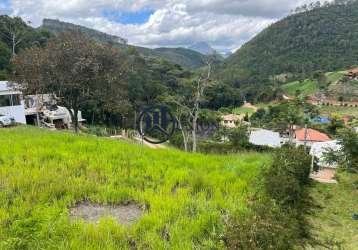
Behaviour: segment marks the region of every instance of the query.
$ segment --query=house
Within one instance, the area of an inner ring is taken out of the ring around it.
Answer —
[[[281,147],[281,140],[280,135],[278,132],[274,132],[269,130],[261,129],[257,129],[259,130],[254,130],[250,133],[249,142],[255,145],[262,146],[266,146],[275,148],[280,147]]]
[[[14,121],[18,123],[26,124],[25,113],[24,101],[22,99],[22,93],[21,91],[16,89],[14,85],[7,81],[0,81],[0,114],[7,115],[12,117],[16,120]]]
[[[297,146],[298,145],[304,145],[306,140],[306,145],[309,146],[310,146],[314,143],[319,142],[324,142],[331,141],[331,139],[325,134],[313,129],[309,129],[301,128],[300,129],[296,129],[294,133],[294,138]]]
[[[352,79],[357,80],[358,80],[358,67],[348,70],[346,76],[347,76]]]
[[[326,142],[317,142],[313,143],[310,150],[310,154],[311,156],[316,158],[317,160],[317,165],[321,168],[337,168],[336,164],[334,164],[327,162],[325,158],[325,154],[331,151],[336,152],[340,151],[342,147],[337,141],[328,141]]]
[[[221,121],[222,126],[226,127],[227,128],[234,128],[236,127],[238,122],[239,122],[243,119],[245,115],[228,114],[221,117],[222,119],[222,123]]]

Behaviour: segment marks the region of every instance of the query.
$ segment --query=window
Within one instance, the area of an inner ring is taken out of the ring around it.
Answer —
[[[16,94],[11,94],[13,95],[0,95],[0,107],[15,106],[21,105],[21,102],[20,95]]]
[[[0,98],[0,107],[12,106],[10,104],[10,95],[1,95]]]
[[[14,95],[11,95],[12,99],[12,106],[16,106],[21,105],[20,95],[16,94],[12,94]]]

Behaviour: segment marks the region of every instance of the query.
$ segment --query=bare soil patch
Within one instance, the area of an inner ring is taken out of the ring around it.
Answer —
[[[81,203],[69,209],[71,219],[82,219],[87,222],[93,222],[98,223],[101,218],[106,217],[112,217],[120,223],[126,225],[130,225],[135,222],[141,217],[143,213],[143,209],[136,204],[120,205],[105,205],[93,203],[85,202],[86,203]]]

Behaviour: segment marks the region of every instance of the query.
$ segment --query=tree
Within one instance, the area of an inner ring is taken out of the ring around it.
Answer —
[[[0,33],[11,45],[12,53],[13,57],[16,53],[16,49],[19,44],[23,42],[25,35],[29,32],[29,28],[23,20],[19,17],[12,18],[8,16],[0,16]]]
[[[191,134],[192,144],[192,151],[195,152],[197,151],[197,135],[198,121],[202,102],[205,100],[205,92],[207,88],[211,85],[212,61],[208,59],[207,66],[204,73],[199,75],[199,76],[196,80],[187,82],[183,86],[184,90],[179,95],[167,97],[167,101],[171,104],[176,106],[178,119],[178,127],[182,130],[183,140],[185,141],[189,141],[186,135],[188,135],[187,131],[190,130]],[[184,122],[187,126],[188,127],[183,126]],[[185,122],[182,118],[186,118]]]
[[[334,151],[329,152],[325,155],[326,161],[330,163],[336,163],[342,168],[350,171],[354,171],[358,173],[358,134],[352,130],[348,129],[342,129],[338,134],[338,142],[342,148],[337,152],[332,152]]]
[[[61,104],[65,106],[70,112],[74,126],[75,131],[79,133],[78,112],[89,100],[96,100],[111,111],[116,108],[127,107],[127,88],[125,78],[129,69],[125,53],[120,50],[107,45],[99,44],[89,39],[79,32],[67,32],[59,35],[58,37],[50,39],[47,45],[44,49],[34,47],[27,49],[22,53],[14,58],[15,71],[14,80],[26,87],[28,92],[33,93],[38,93],[45,91],[58,95],[61,99]]]

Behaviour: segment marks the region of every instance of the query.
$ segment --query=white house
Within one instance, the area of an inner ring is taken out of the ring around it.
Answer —
[[[14,117],[16,122],[19,123],[26,124],[24,102],[22,99],[22,95],[21,91],[15,89],[9,82],[5,81],[0,81],[0,114],[8,115],[9,116]]]
[[[266,146],[272,147],[274,148],[281,147],[281,140],[280,135],[278,132],[274,132],[269,130],[261,129],[257,129],[259,130],[253,130],[250,135],[249,139],[250,143],[255,144],[253,145]]]

